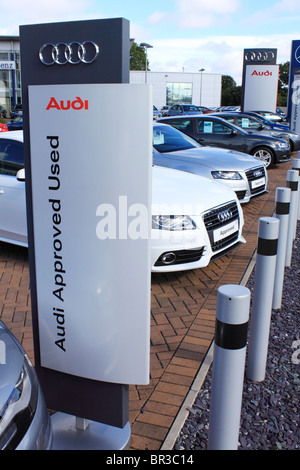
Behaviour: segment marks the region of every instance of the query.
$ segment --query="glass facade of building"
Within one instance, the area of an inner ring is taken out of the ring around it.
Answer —
[[[193,91],[193,84],[191,83],[183,83],[177,82],[179,83],[167,83],[167,105],[171,106],[176,103],[185,103],[190,104],[192,103]]]
[[[10,114],[10,112],[13,107],[21,103],[21,83],[20,60],[20,56],[19,52],[15,52],[3,51],[2,52],[0,48],[0,106],[6,109],[8,117]]]

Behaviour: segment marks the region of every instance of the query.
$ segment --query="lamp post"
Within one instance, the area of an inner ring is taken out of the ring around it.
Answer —
[[[153,46],[147,43],[141,43],[140,45],[141,47],[145,47],[146,52],[146,56],[145,73],[145,83],[147,83],[147,64],[148,66],[147,52],[148,48],[153,48]]]
[[[202,103],[202,75],[205,70],[206,69],[202,68],[200,69],[199,70],[200,74],[201,73],[200,90],[200,107]]]

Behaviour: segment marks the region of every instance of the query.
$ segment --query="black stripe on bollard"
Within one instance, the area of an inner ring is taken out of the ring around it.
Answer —
[[[257,254],[268,256],[272,256],[277,254],[277,251],[278,239],[268,239],[258,238]]]
[[[298,181],[287,181],[287,188],[288,186],[291,190],[292,191],[297,191],[298,189]]]
[[[285,202],[277,202],[276,205],[276,210],[275,208],[276,215],[287,215],[289,214],[290,204],[289,202],[283,203]]]
[[[241,324],[228,324],[216,319],[215,344],[220,347],[224,349],[235,350],[240,349],[245,347],[247,343],[247,336],[248,322]]]

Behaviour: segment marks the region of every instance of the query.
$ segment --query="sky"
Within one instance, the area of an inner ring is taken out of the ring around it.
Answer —
[[[148,2],[137,0],[16,0],[10,1],[0,0],[0,35],[19,35],[19,25],[110,18],[126,18],[130,23],[130,36],[138,44],[145,42],[153,46],[148,52],[150,70],[154,72],[191,72],[195,73],[204,67],[206,73],[229,75],[240,85],[242,78],[243,52],[244,48],[277,48],[277,64],[290,60],[291,41],[300,39],[300,0],[152,0]]]

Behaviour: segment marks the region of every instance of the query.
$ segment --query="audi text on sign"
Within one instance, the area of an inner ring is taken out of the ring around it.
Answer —
[[[39,52],[39,56],[40,60],[43,64],[48,66],[53,64],[64,65],[68,63],[75,65],[81,63],[89,64],[95,61],[99,53],[99,46],[92,41],[85,41],[82,43],[75,41],[70,43],[60,42],[56,44],[49,43],[45,44],[40,48]]]

